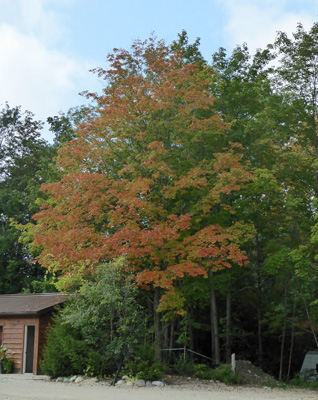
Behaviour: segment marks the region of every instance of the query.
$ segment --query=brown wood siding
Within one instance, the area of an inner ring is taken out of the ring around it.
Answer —
[[[44,346],[46,341],[46,330],[56,306],[61,305],[67,300],[68,296],[57,293],[46,293],[42,294],[18,294],[0,295],[0,332],[3,346],[8,349],[7,355],[14,361],[14,371],[22,374],[24,370],[36,374],[40,372],[40,360],[42,359]],[[24,349],[25,343],[26,340],[26,349]]]
[[[13,359],[14,363],[14,372],[23,373],[23,360],[24,342],[24,338],[25,326],[31,325],[35,326],[35,339],[38,335],[37,333],[39,330],[39,323],[38,318],[22,317],[17,317],[12,316],[8,317],[0,317],[0,326],[3,326],[3,346],[8,349],[7,353],[9,358]],[[33,372],[36,374],[38,369],[38,340],[35,340],[35,344],[34,355],[35,355]]]

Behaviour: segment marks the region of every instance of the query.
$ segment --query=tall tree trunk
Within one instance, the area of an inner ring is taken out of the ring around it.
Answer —
[[[170,364],[172,352],[171,349],[173,348],[174,344],[174,333],[175,321],[174,319],[171,323],[170,328],[170,336],[169,345],[168,360],[168,364]]]
[[[120,372],[123,364],[124,358],[124,354],[122,351],[120,355],[120,360],[118,368],[114,378],[111,384],[111,386],[115,386]]]
[[[161,336],[162,348],[166,350],[167,349],[169,349],[169,333],[170,323],[167,322],[166,324],[161,323]],[[161,358],[163,362],[167,362],[169,355],[167,351],[165,351],[161,353]]]
[[[261,280],[261,258],[259,240],[258,234],[256,234],[256,256],[257,278],[257,312],[258,334],[258,362],[259,366],[262,366],[263,358],[263,354],[262,331],[262,303]]]
[[[296,306],[296,291],[294,295],[293,310],[292,328],[291,331],[291,340],[289,354],[288,370],[287,375],[287,381],[289,381],[290,377],[291,366],[292,360],[293,349],[294,345],[295,331],[295,324]]]
[[[166,350],[169,346],[169,330],[170,324],[168,323],[164,324],[166,325],[161,324],[161,333],[162,341],[162,345]]]
[[[231,272],[229,268],[228,271],[228,276],[229,278],[227,295],[226,302],[226,362],[229,363],[231,362],[232,344],[232,321],[231,317],[232,307],[232,291]]]
[[[262,315],[260,302],[258,302],[257,316],[258,326],[258,363],[260,366],[262,365],[263,357],[262,335],[262,321],[261,323]]]
[[[160,288],[156,287],[154,289],[154,318],[155,338],[155,344],[154,348],[155,356],[155,360],[160,361],[161,359],[161,331],[160,314],[157,310],[159,306],[160,296]]]
[[[286,315],[287,297],[287,285],[285,282],[284,299],[284,318],[283,325],[282,340],[281,344],[280,361],[279,376],[279,380],[282,380],[283,368],[284,349],[285,345],[286,329]]]
[[[193,327],[190,323],[189,328],[189,349],[192,351],[194,351],[194,338]],[[190,353],[190,358],[193,362],[194,356],[194,355],[191,351]]]
[[[258,294],[257,309],[257,313],[258,333],[258,362],[259,366],[262,366],[263,358],[263,351],[262,332],[262,314],[261,297],[261,293],[260,286],[258,286]]]
[[[212,361],[213,365],[220,365],[220,352],[219,331],[218,320],[217,307],[215,291],[212,271],[209,271],[210,289],[210,319],[211,327]]]

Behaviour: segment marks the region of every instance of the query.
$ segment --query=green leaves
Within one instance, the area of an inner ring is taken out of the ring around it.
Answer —
[[[137,289],[132,284],[133,276],[126,274],[127,262],[122,258],[111,263],[100,265],[95,274],[94,279],[84,283],[77,294],[72,298],[70,302],[63,311],[62,316],[63,320],[81,333],[84,340],[91,348],[99,351],[109,359],[113,359],[118,360],[121,354],[127,355],[134,351],[137,344],[141,342],[146,333],[146,322],[147,318],[144,314],[144,311],[137,301]]]
[[[7,103],[0,113],[0,218],[1,222],[0,229],[0,268],[1,272],[0,287],[0,293],[16,293],[23,289],[31,290],[31,282],[44,275],[38,264],[29,264],[31,257],[26,244],[19,241],[21,234],[21,228],[14,224],[26,224],[31,222],[31,217],[39,208],[36,202],[41,184],[49,177],[48,166],[52,158],[52,151],[49,145],[40,138],[40,133],[43,124],[38,121],[34,121],[32,113],[28,112],[22,113],[20,107],[10,108]]]

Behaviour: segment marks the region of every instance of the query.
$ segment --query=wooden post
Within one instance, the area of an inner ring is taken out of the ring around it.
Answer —
[[[233,373],[235,374],[236,370],[236,365],[235,354],[234,352],[231,356],[231,364]]]

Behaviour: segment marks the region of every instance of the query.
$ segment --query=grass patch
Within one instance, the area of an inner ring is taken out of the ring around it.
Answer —
[[[204,364],[198,364],[194,366],[194,376],[201,379],[211,380],[215,381],[219,381],[226,384],[244,384],[244,379],[240,375],[234,374],[232,370],[231,365],[227,364],[221,364],[218,368],[213,369],[208,366]]]
[[[303,380],[298,377],[296,377],[289,381],[288,385],[293,387],[306,389],[315,390],[317,391],[318,389],[318,381],[309,381]]]

